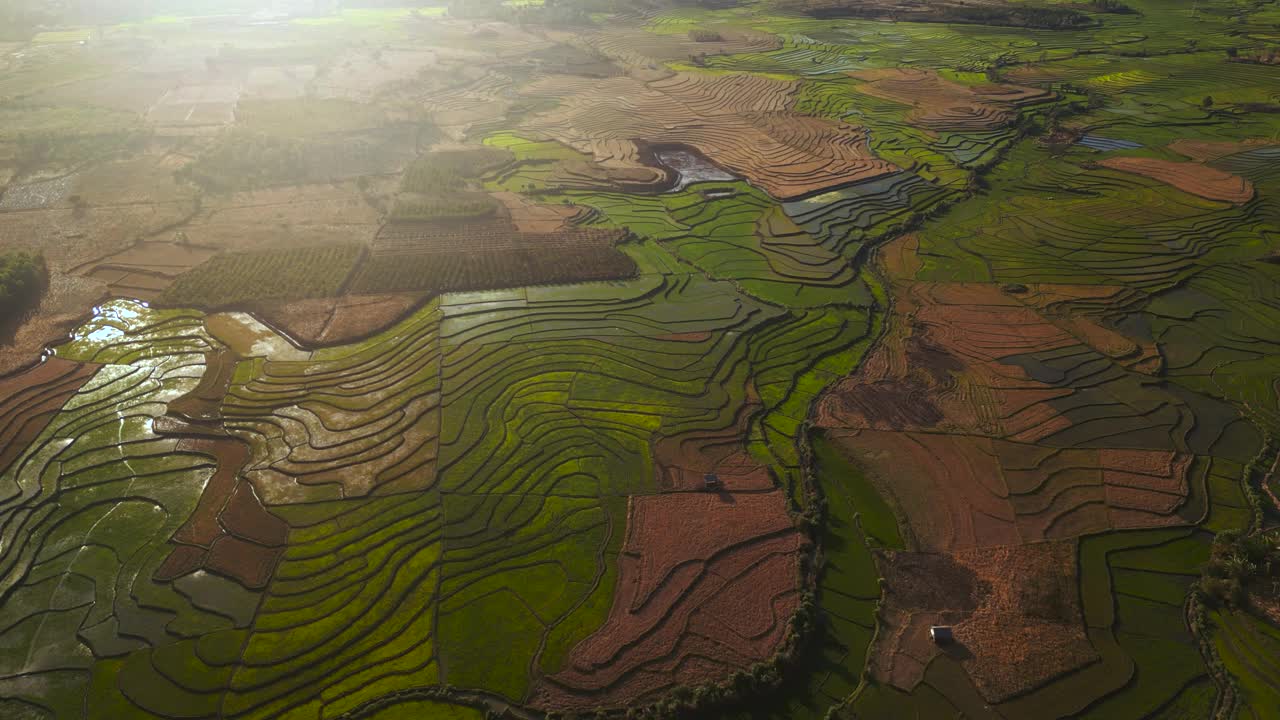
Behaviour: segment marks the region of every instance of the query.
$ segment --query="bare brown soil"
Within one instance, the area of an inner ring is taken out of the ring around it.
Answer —
[[[646,82],[628,76],[600,81],[564,76],[542,78],[523,90],[530,97],[561,98],[558,108],[530,118],[522,126],[525,131],[562,142],[592,156],[603,168],[640,168],[640,154],[633,138],[661,138],[664,142],[689,146],[776,197],[793,198],[838,185],[876,177],[896,171],[896,166],[877,158],[869,149],[864,129],[797,114],[790,110],[799,83],[752,75],[710,76],[683,73]]]
[[[426,298],[422,292],[373,295],[345,295],[337,297],[280,302],[264,302],[255,304],[251,309],[254,315],[302,345],[314,347],[343,344],[367,337],[395,324],[412,312]]]
[[[582,710],[598,706],[625,707],[650,701],[676,685],[691,685],[720,680],[769,656],[784,637],[787,621],[799,603],[798,555],[805,540],[792,526],[781,492],[745,494],[680,493],[631,498],[627,536],[619,561],[619,578],[613,606],[604,627],[575,647],[565,670],[546,678],[534,693],[533,705],[545,709]]]
[[[1007,125],[1016,118],[1016,107],[1021,104],[1048,99],[1050,93],[1042,89],[1000,84],[970,86],[945,80],[934,71],[914,68],[884,68],[850,73],[852,77],[864,81],[855,88],[864,93],[914,107],[907,117],[911,123],[930,130],[954,131],[994,129]]]
[[[933,433],[831,430],[832,440],[859,459],[878,488],[902,513],[916,549],[939,551],[998,546],[1074,537],[1115,528],[1161,527],[1187,522],[1178,513],[1188,498],[1190,456],[1167,451],[1127,449],[1064,449],[1010,442],[975,436]]]
[[[1256,138],[1239,142],[1217,141],[1201,141],[1186,139],[1179,139],[1169,144],[1167,148],[1196,162],[1206,163],[1227,156],[1264,146],[1276,144],[1273,140],[1262,138]]]
[[[569,220],[581,211],[577,208],[561,205],[549,205],[532,202],[521,194],[509,192],[492,193],[505,207],[509,215],[511,224],[517,231],[525,233],[555,233],[566,229]]]
[[[288,525],[267,511],[248,482],[238,476],[249,459],[249,449],[244,443],[227,437],[184,438],[179,442],[178,451],[208,454],[216,459],[218,468],[208,482],[191,516],[174,534],[170,541],[174,546],[165,562],[157,570],[154,577],[160,581],[168,581],[202,568],[236,580],[253,589],[265,587],[287,543]]]
[[[1005,357],[1062,348],[1078,343],[1076,339],[992,285],[909,283],[898,285],[890,332],[854,376],[841,382],[818,403],[817,423],[826,427],[894,430],[925,429],[996,436],[1033,441],[1063,428],[1066,422],[1046,402],[1070,392],[1032,380],[1021,368],[1000,362]]]
[[[212,249],[171,242],[153,242],[141,241],[123,251],[77,268],[77,272],[106,284],[111,295],[117,297],[129,297],[149,301],[155,300],[170,286],[177,277],[211,258],[217,252]]]
[[[50,358],[26,371],[0,379],[0,474],[4,471],[40,434],[65,403],[93,376],[99,366],[72,362],[55,357]]]
[[[1246,179],[1202,164],[1175,162],[1151,158],[1119,157],[1104,159],[1098,163],[1104,167],[1145,176],[1176,188],[1185,192],[1209,199],[1241,205],[1254,197],[1254,186]]]
[[[885,553],[881,558],[886,588],[882,609],[885,625],[878,634],[870,670],[877,679],[908,691],[919,682],[930,659],[945,652],[958,659],[986,701],[996,703],[1098,659],[1085,634],[1077,590],[1077,569],[1074,543],[1048,542],[951,553]],[[928,634],[930,624],[953,625],[955,643],[943,649],[934,644]]]
[[[380,224],[380,212],[368,204],[354,182],[287,187],[207,197],[201,214],[181,228],[192,245],[229,250],[252,250],[373,240]]]

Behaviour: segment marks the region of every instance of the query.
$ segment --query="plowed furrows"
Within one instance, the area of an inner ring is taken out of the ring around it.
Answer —
[[[550,708],[575,708],[640,702],[677,682],[714,680],[763,656],[779,641],[784,619],[796,605],[794,565],[803,542],[787,522],[780,492],[737,494],[733,503],[697,492],[630,499],[627,536],[620,558],[619,590],[606,625],[575,648],[565,669],[547,679],[534,697],[537,705]],[[687,524],[694,532],[671,533],[671,527]],[[699,663],[698,658],[715,658],[714,662]]]

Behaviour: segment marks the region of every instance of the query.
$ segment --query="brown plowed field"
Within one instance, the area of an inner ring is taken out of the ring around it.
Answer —
[[[238,476],[249,459],[249,449],[244,443],[227,437],[203,437],[182,439],[177,447],[180,452],[196,452],[213,456],[217,461],[217,470],[207,483],[194,512],[169,540],[174,546],[169,556],[155,573],[156,580],[169,581],[199,569],[205,569],[236,580],[250,588],[265,587],[287,541],[288,526],[284,521],[267,511],[249,483]]]
[[[1098,659],[1086,636],[1077,593],[1077,569],[1074,543],[1049,542],[952,553],[888,553],[881,558],[886,587],[883,609],[885,624],[878,635],[871,668],[876,679],[910,691],[922,678],[925,666],[935,655],[945,651],[958,658],[979,691],[992,704]],[[942,650],[931,641],[928,631],[931,624],[951,624],[954,629],[956,644]]]
[[[1118,449],[1063,449],[1016,443],[976,436],[931,433],[833,430],[829,436],[861,461],[880,491],[891,499],[903,516],[917,549],[938,551],[1000,546],[1051,539],[1068,538],[1114,528],[1159,527],[1186,522],[1177,513],[1187,499],[1190,456],[1166,451]]]
[[[987,130],[1005,126],[1016,118],[1016,107],[1021,104],[1049,99],[1051,93],[1035,88],[997,84],[970,86],[945,80],[932,70],[909,68],[883,68],[849,73],[852,77],[864,81],[856,87],[859,92],[915,107],[909,114],[910,122],[923,128],[941,131]]]
[[[60,409],[94,374],[100,366],[73,362],[50,356],[43,362],[24,372],[0,379],[0,474],[4,471],[40,434]]]
[[[619,579],[611,612],[604,626],[573,649],[565,670],[546,678],[534,694],[534,705],[543,709],[580,710],[597,707],[627,707],[653,700],[674,686],[718,681],[769,657],[783,639],[788,620],[799,604],[798,555],[806,541],[793,527],[781,492],[761,493],[680,493],[632,498],[629,510],[627,538],[619,559]]]
[[[856,374],[840,383],[821,400],[816,414],[820,427],[894,430],[936,430],[1008,437],[1034,441],[1067,424],[1046,402],[1071,393],[1030,379],[1020,367],[1000,362],[1005,357],[1068,347],[1079,341],[992,285],[911,283],[899,287],[890,332]]]
[[[875,157],[868,147],[866,132],[860,128],[790,112],[798,83],[753,75],[709,76],[682,73],[645,83],[631,76],[600,81],[563,76],[550,76],[533,83],[523,91],[530,96],[561,98],[560,107],[524,121],[523,129],[542,137],[555,139],[592,156],[605,167],[636,167],[640,160],[634,139],[689,146],[777,198],[792,198],[855,181],[869,179],[897,171],[896,166]]]
[[[304,346],[324,346],[349,343],[369,336],[397,323],[420,305],[424,297],[422,293],[405,293],[368,295],[346,295],[330,298],[319,298],[282,302],[263,302],[252,308],[253,314]]]
[[[1048,402],[1070,395],[1072,391],[1036,381],[1017,365],[1004,362],[1008,358],[1086,345],[1139,372],[1156,372],[1162,361],[1155,345],[1133,341],[1076,310],[1072,302],[1094,300],[1105,305],[1114,289],[1102,288],[1095,299],[1090,292],[1063,285],[1031,286],[1026,293],[1010,294],[991,284],[897,283],[891,331],[866,360],[857,373],[826,394],[817,407],[817,422],[822,427],[891,430],[932,430],[999,437],[1025,442],[1038,442],[1070,425]]]
[[[1174,187],[1185,192],[1212,200],[1240,204],[1247,202],[1254,197],[1254,186],[1246,179],[1202,164],[1175,162],[1151,158],[1120,157],[1103,159],[1099,164],[1108,168],[1142,175]]]
[[[179,244],[171,242],[152,242],[140,241],[128,249],[79,268],[77,272],[106,283],[114,296],[129,297],[145,300],[153,300],[180,275],[205,262],[216,254],[216,250]]]
[[[551,205],[532,202],[523,195],[512,192],[497,192],[491,194],[504,205],[510,217],[511,223],[515,230],[522,233],[554,233],[567,229],[567,222],[578,213],[578,209],[562,205]]]

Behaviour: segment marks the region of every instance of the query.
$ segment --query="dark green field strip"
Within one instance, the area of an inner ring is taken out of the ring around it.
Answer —
[[[1210,616],[1213,623],[1213,642],[1223,663],[1238,685],[1240,694],[1238,716],[1252,720],[1269,720],[1280,717],[1280,692],[1274,680],[1280,672],[1280,631],[1275,626],[1244,611],[1213,611]]]
[[[1280,429],[1280,407],[1271,381],[1280,369],[1276,359],[1280,348],[1274,329],[1280,319],[1280,306],[1275,289],[1280,286],[1280,267],[1266,263],[1254,262],[1207,267],[1179,288],[1156,296],[1144,310],[1143,318],[1166,357],[1169,374],[1181,384],[1225,399],[1248,409],[1251,418],[1273,433]]]
[[[445,506],[448,522],[442,584],[439,591],[443,661],[449,683],[486,688],[517,700],[524,698],[545,651],[563,659],[569,643],[602,622],[606,609],[598,600],[582,611],[610,575],[604,554],[621,527],[614,528],[610,507],[620,507],[621,498],[603,503],[592,498],[485,495],[445,495]],[[511,625],[492,622],[495,611],[521,620]],[[566,618],[576,616],[586,627],[562,626]]]

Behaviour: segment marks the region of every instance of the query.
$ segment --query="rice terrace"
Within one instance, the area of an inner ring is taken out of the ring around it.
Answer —
[[[0,0],[0,720],[556,720],[602,718],[773,720],[1280,720],[1280,1],[1248,0]]]

